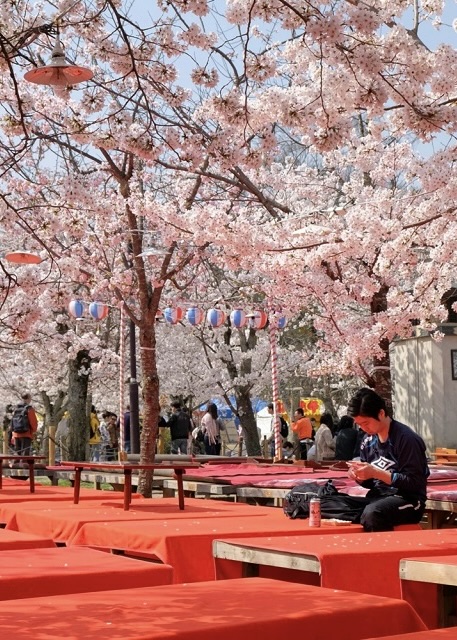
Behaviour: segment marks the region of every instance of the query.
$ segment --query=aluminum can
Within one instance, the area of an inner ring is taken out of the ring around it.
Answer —
[[[321,502],[319,498],[313,498],[309,501],[309,527],[321,527]]]

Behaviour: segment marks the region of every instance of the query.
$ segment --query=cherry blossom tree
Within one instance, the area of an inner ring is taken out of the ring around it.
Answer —
[[[408,335],[412,318],[430,327],[443,316],[442,295],[449,287],[455,262],[454,213],[455,50],[450,45],[426,46],[426,34],[438,24],[444,3],[438,1],[354,0],[330,2],[229,0],[223,5],[202,0],[166,0],[143,15],[141,2],[101,1],[62,2],[37,6],[25,0],[4,3],[0,14],[2,93],[0,148],[3,168],[0,213],[9,235],[42,251],[47,260],[39,272],[63,294],[83,285],[88,294],[123,309],[139,330],[144,408],[141,460],[153,460],[159,406],[156,319],[158,309],[184,295],[191,285],[197,298],[205,298],[208,285],[206,267],[250,275],[238,288],[255,287],[267,306],[278,305],[291,316],[305,309],[320,338],[313,372],[355,374],[384,393],[389,393],[388,345],[395,336]],[[32,86],[23,80],[23,71],[48,59],[58,22],[68,57],[94,69],[94,79],[74,91]],[[72,358],[93,347],[87,331],[66,348]],[[34,328],[32,304],[27,309],[27,332]],[[438,144],[436,151],[413,145],[414,141]],[[146,475],[139,489],[147,494],[152,484]]]

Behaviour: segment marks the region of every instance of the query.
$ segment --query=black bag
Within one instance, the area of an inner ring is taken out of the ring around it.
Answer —
[[[315,483],[310,483],[298,485],[289,492],[284,499],[283,506],[284,513],[291,519],[309,517],[309,502],[312,497],[320,497],[321,518],[326,519],[338,519],[348,521],[354,523],[360,523],[360,519],[363,511],[370,501],[367,497],[353,496],[338,492],[330,480],[324,485],[318,485]]]
[[[198,442],[204,442],[204,435],[203,431],[199,428],[197,431],[195,440]]]
[[[28,417],[28,412],[29,406],[20,404],[15,409],[13,414],[11,423],[12,425],[12,431],[15,433],[27,433],[30,429],[30,425]]]
[[[287,423],[284,418],[280,415],[280,434],[283,438],[287,438],[289,434],[289,428]]]

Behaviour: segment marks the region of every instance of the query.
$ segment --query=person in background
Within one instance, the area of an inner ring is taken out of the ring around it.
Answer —
[[[123,417],[124,435],[124,450],[126,453],[130,453],[131,447],[131,420],[130,405],[127,405],[126,410]]]
[[[32,401],[30,393],[25,392],[21,397],[22,401],[16,407],[13,413],[12,420],[12,436],[16,453],[24,455],[32,455],[32,439],[33,439],[38,427],[38,420],[34,409],[31,404]],[[28,430],[18,432],[14,431],[14,418],[17,413],[25,412],[28,423]]]
[[[283,442],[282,448],[283,454],[283,458],[286,460],[293,460],[294,458],[294,448],[293,444],[289,441],[288,442],[287,440]]]
[[[307,456],[308,446],[312,438],[312,427],[310,419],[304,416],[304,410],[299,406],[295,411],[294,416],[295,420],[292,424],[292,430],[298,437],[300,445],[300,456],[302,460],[306,460]]]
[[[92,462],[99,462],[100,458],[100,451],[101,447],[100,444],[101,440],[99,426],[99,421],[96,409],[93,404],[91,408],[90,419],[90,433],[89,442]]]
[[[316,461],[319,462],[325,459],[335,459],[335,440],[333,434],[333,419],[330,413],[327,412],[322,414],[320,421],[320,425],[316,433],[315,439],[316,455]]]
[[[59,422],[56,431],[55,435],[56,447],[58,448],[58,452],[60,461],[69,461],[69,415],[68,411],[66,411]]]
[[[206,412],[203,417],[201,423],[201,429],[204,435],[204,442],[206,455],[220,455],[220,432],[218,422],[218,413],[217,406],[213,403],[208,403]]]
[[[108,455],[111,445],[111,441],[110,434],[108,428],[109,412],[105,410],[102,414],[102,419],[99,424],[100,440],[100,461],[108,461]]]
[[[117,459],[118,455],[119,438],[118,427],[118,423],[117,416],[114,412],[109,412],[107,419],[107,429],[109,434],[110,440],[110,444],[106,452],[106,456],[108,461],[112,461]]]
[[[353,457],[357,439],[357,432],[354,425],[354,421],[351,416],[343,415],[339,421],[337,433],[335,439],[335,460],[351,460]]]
[[[388,416],[385,400],[372,389],[362,388],[350,400],[347,412],[366,434],[362,442],[360,453],[360,461],[350,463],[349,476],[364,487],[369,489],[367,497],[371,501],[365,508],[361,517],[361,523],[366,531],[389,531],[398,525],[419,523],[425,510],[427,479],[430,473],[427,462],[425,444],[422,438],[409,427]]]
[[[3,420],[3,430],[4,434],[6,433],[7,444],[9,449],[12,448],[12,416],[14,408],[12,404],[8,404],[5,409],[5,414]]]
[[[183,411],[180,403],[176,401],[171,404],[172,414],[166,425],[166,427],[170,428],[171,446],[171,454],[188,454],[188,449],[189,441],[192,431],[192,422],[189,414]]]

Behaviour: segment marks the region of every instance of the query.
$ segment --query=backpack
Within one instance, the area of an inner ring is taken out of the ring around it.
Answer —
[[[324,485],[318,485],[315,483],[306,483],[295,486],[285,497],[283,503],[283,509],[285,514],[292,519],[309,517],[309,500],[314,497],[319,497],[321,502],[321,517],[324,519],[336,519],[345,520],[354,523],[360,523],[360,519],[363,511],[370,502],[369,498],[358,496],[352,496],[343,493],[339,493],[330,480]]]
[[[287,423],[284,418],[280,415],[280,434],[283,438],[287,438],[289,434],[289,428]]]
[[[28,413],[29,405],[25,405],[19,404],[15,409],[12,418],[11,422],[12,426],[12,431],[15,433],[25,433],[30,431],[30,425],[28,417]]]

